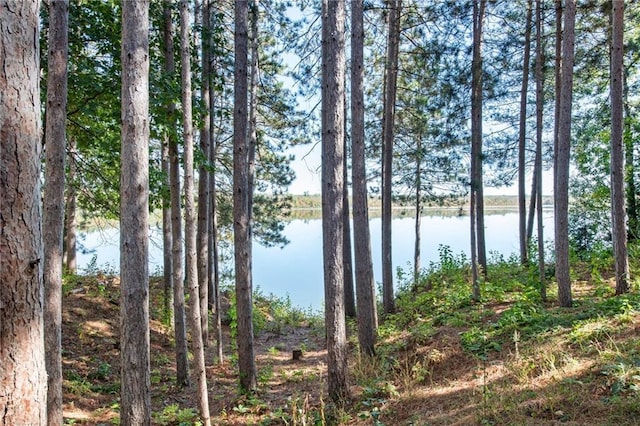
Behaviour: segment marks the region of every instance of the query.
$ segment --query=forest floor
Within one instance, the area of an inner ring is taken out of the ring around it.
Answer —
[[[487,300],[479,305],[468,304],[468,285],[442,270],[431,275],[422,285],[403,289],[398,300],[398,312],[381,326],[378,352],[374,358],[358,357],[355,324],[349,322],[351,400],[338,409],[328,402],[326,384],[326,356],[323,321],[319,315],[305,314],[276,299],[257,305],[258,317],[255,347],[259,390],[250,396],[239,394],[229,327],[224,327],[224,364],[217,363],[214,341],[206,348],[207,373],[212,423],[222,425],[310,425],[333,424],[366,425],[459,425],[478,424],[513,425],[640,425],[640,298],[637,287],[631,296],[613,297],[611,280],[597,278],[586,270],[574,283],[575,306],[568,309],[533,301],[521,278],[497,268],[492,280],[500,285],[482,284]],[[66,424],[99,425],[119,424],[119,278],[100,275],[67,279],[64,288],[63,317],[63,366],[64,414]],[[171,329],[161,322],[161,285],[155,278],[151,284],[151,373],[153,425],[199,425],[194,385],[183,389],[175,387],[174,345]],[[292,360],[292,350],[302,350],[302,359]]]

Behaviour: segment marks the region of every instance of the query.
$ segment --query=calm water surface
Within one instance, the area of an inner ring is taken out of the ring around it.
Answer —
[[[254,287],[258,287],[262,293],[284,297],[288,295],[294,305],[304,308],[321,309],[324,298],[322,252],[321,219],[295,220],[288,222],[284,232],[290,243],[283,248],[274,247],[266,248],[255,243],[253,265]],[[469,216],[439,215],[422,216],[421,260],[423,267],[438,259],[438,250],[441,245],[448,245],[454,254],[464,253],[469,257]],[[88,266],[94,256],[98,267],[118,272],[119,264],[119,230],[110,228],[99,231],[94,231],[86,234],[83,244],[89,252],[78,254],[79,267],[81,271]],[[518,252],[518,214],[514,212],[492,213],[488,211],[485,217],[487,251],[507,256]],[[394,269],[398,267],[412,271],[414,243],[414,220],[410,217],[394,219],[392,224]],[[378,217],[370,222],[375,279],[378,283],[381,279],[381,223]],[[162,241],[159,229],[153,228],[150,248],[150,269],[152,273],[160,273],[162,265]],[[545,240],[553,239],[553,214],[550,209],[544,212]]]

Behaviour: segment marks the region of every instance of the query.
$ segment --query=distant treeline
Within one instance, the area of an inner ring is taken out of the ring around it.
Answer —
[[[440,197],[423,200],[423,203],[426,208],[440,209],[445,208],[458,208],[467,206],[469,201],[468,197]],[[321,195],[291,195],[291,204],[292,210],[313,209],[321,209]],[[515,195],[489,195],[484,197],[485,207],[517,207],[519,198]],[[394,207],[401,208],[414,207],[415,199],[410,197],[398,197],[394,199]],[[381,206],[381,197],[370,197],[369,206],[372,210]],[[543,205],[553,206],[553,200],[552,196],[543,196]],[[529,199],[527,199],[527,208],[529,205]]]

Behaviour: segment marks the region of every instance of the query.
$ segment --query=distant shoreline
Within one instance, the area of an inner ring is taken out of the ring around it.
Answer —
[[[423,209],[428,210],[449,210],[464,209],[469,207],[469,201],[468,197],[455,197],[457,198],[425,199],[423,202]],[[322,205],[321,196],[317,194],[312,195],[291,195],[291,206],[290,211],[300,211],[321,209]],[[514,195],[491,195],[484,197],[485,209],[489,210],[502,209],[518,209],[518,196]],[[414,199],[398,197],[394,200],[392,208],[395,210],[410,209],[415,209]],[[370,197],[368,205],[370,209],[381,208],[381,199],[378,197]],[[543,196],[543,207],[549,207],[553,206],[553,196]],[[526,197],[526,204],[529,209],[530,197]]]

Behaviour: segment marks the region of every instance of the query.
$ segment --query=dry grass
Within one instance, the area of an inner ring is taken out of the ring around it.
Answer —
[[[239,395],[228,329],[225,336],[226,363],[214,363],[214,345],[207,349],[210,404],[214,425],[304,425],[327,424],[370,425],[463,425],[482,424],[505,425],[640,425],[640,313],[634,307],[615,314],[587,315],[596,288],[585,279],[575,285],[578,305],[568,311],[549,305],[546,312],[560,324],[532,334],[523,328],[502,337],[500,349],[474,353],[463,345],[460,334],[472,330],[472,324],[440,325],[430,330],[424,325],[418,335],[407,327],[387,335],[374,358],[360,357],[353,343],[350,364],[352,398],[344,408],[336,408],[326,401],[326,356],[322,331],[316,328],[287,326],[259,334],[256,339],[256,359],[259,375],[259,390],[253,396]],[[94,282],[80,283],[65,296],[63,334],[64,406],[67,423],[89,425],[118,424],[119,365],[117,281],[105,278],[98,292]],[[152,400],[155,424],[197,424],[196,399],[191,388],[179,389],[174,386],[173,344],[170,330],[156,319],[151,322],[152,358]],[[481,321],[480,326],[490,331],[515,303],[509,300],[486,306],[481,316],[471,313],[462,317]],[[291,350],[304,348],[304,355],[300,361],[292,361]],[[159,285],[153,284],[151,294],[160,295]],[[614,300],[607,296],[602,301]]]

